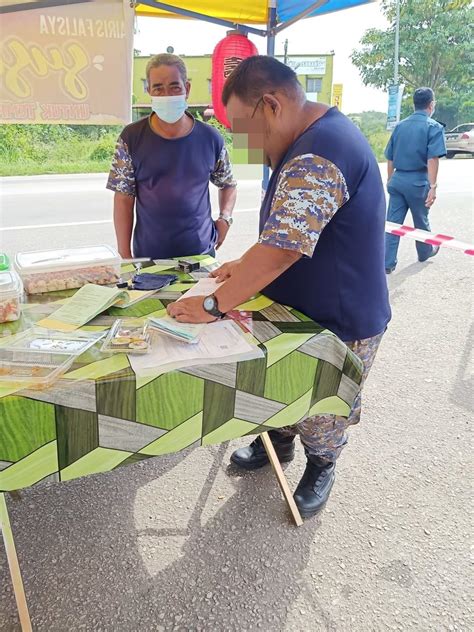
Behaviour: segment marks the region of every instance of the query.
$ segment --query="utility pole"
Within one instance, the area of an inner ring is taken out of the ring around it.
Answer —
[[[394,60],[394,85],[398,85],[399,79],[399,42],[400,20],[400,0],[396,0],[396,9],[395,32]]]
[[[285,39],[284,46],[284,62],[285,66],[287,64],[288,54],[288,39]]]

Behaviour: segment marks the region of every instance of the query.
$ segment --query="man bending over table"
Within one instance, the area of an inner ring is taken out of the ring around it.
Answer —
[[[228,79],[223,92],[223,99],[234,133],[247,134],[249,149],[263,148],[263,158],[274,169],[260,212],[260,238],[240,259],[225,264],[212,275],[225,282],[211,297],[192,297],[169,305],[168,312],[182,322],[211,322],[259,292],[271,299],[299,310],[340,337],[363,360],[366,378],[391,315],[384,266],[385,197],[377,162],[366,140],[356,126],[335,107],[308,102],[293,70],[273,58],[257,56],[244,60]],[[334,482],[336,461],[347,441],[346,428],[360,421],[361,401],[359,395],[348,418],[334,415],[319,415],[308,418],[293,427],[270,431],[270,436],[281,462],[293,460],[295,434],[299,434],[307,459],[306,469],[294,495],[299,510],[305,518],[317,514],[326,504]],[[269,462],[263,444],[259,436],[247,447],[235,451],[230,459],[244,469],[256,469]]]
[[[133,237],[133,256],[164,259],[186,255],[214,254],[214,249],[221,246],[232,223],[232,213],[236,199],[236,184],[223,138],[215,128],[196,120],[186,110],[190,87],[184,62],[176,55],[162,54],[151,58],[146,69],[148,91],[152,98],[152,114],[125,127],[118,140],[106,188],[114,191],[114,221],[119,253],[124,258],[132,258],[132,233],[135,209],[136,219]],[[219,217],[214,223],[212,219],[209,191],[209,181],[219,188]]]

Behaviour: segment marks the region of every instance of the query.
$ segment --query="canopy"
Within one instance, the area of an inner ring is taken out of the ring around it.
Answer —
[[[172,17],[187,15],[187,17],[207,17],[239,24],[270,24],[271,6],[276,6],[276,25],[294,21],[299,18],[320,15],[365,4],[375,0],[321,0],[317,2],[313,0],[225,0],[166,0],[162,2],[155,0],[148,0],[136,6],[136,13],[141,16]],[[166,5],[170,5],[170,11],[165,10]]]

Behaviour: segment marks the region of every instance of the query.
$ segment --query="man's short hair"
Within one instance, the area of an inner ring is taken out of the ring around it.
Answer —
[[[289,67],[272,57],[261,55],[257,55],[248,58],[241,62],[228,78],[224,86],[222,97],[222,101],[225,107],[233,94],[246,104],[251,105],[260,99],[263,94],[271,93],[277,90],[282,90],[289,94],[296,93],[301,87],[298,81],[296,73]]]
[[[430,104],[434,101],[435,97],[434,93],[432,89],[428,87],[422,87],[415,90],[413,97],[413,101],[415,109],[420,110],[427,109]]]
[[[148,85],[150,72],[153,68],[157,68],[164,65],[171,66],[176,66],[180,73],[182,79],[185,84],[187,81],[187,70],[185,65],[183,61],[179,56],[166,53],[153,56],[148,62],[146,68],[146,75]]]

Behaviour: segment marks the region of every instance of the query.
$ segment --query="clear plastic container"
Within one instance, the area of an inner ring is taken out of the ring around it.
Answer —
[[[55,382],[59,377],[65,373],[72,364],[76,356],[52,352],[33,352],[25,350],[17,350],[10,348],[2,347],[0,350],[0,381],[5,382],[26,383],[26,386],[31,386],[39,388],[46,388]]]
[[[0,272],[0,323],[15,321],[19,319],[21,314],[20,306],[20,302],[23,292],[23,288],[21,280],[17,273],[12,270]]]
[[[106,353],[146,354],[150,349],[150,338],[148,330],[148,322],[135,319],[117,319],[109,332],[102,346],[101,352]]]
[[[116,283],[120,276],[120,264],[121,260],[116,250],[108,245],[100,245],[63,250],[39,251],[32,252],[18,253],[15,258],[15,265],[22,280],[27,294],[34,294],[79,288],[89,283],[104,285]]]
[[[16,351],[50,352],[75,356],[79,356],[100,340],[105,337],[105,332],[84,332],[80,331],[70,332],[64,332],[38,327],[33,327],[25,331],[3,340],[1,346]]]

